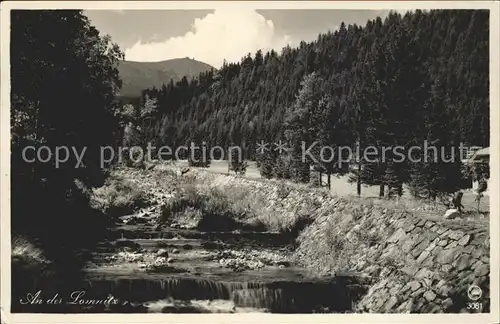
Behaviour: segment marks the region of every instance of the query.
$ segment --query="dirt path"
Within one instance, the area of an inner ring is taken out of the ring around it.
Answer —
[[[348,182],[349,176],[339,176],[331,175],[331,193],[336,196],[343,197],[357,197],[356,192],[356,182]],[[203,168],[204,171],[223,175],[234,175],[234,172],[228,172],[227,161],[212,161],[212,162],[209,168]],[[254,161],[249,161],[245,175],[240,175],[242,178],[254,181],[269,181],[269,180],[262,178],[258,169]],[[472,189],[463,190],[464,194],[462,203],[464,206],[466,211],[476,212],[477,208],[477,203],[475,199],[475,195]],[[379,198],[379,186],[364,184],[362,188],[361,197],[364,198]],[[490,198],[487,192],[480,202],[480,210],[483,212],[489,212],[490,206],[489,202]],[[409,193],[411,191],[405,185],[404,192],[404,200],[408,201],[410,204],[414,202],[414,200]],[[186,159],[174,162],[177,167],[190,167]],[[322,180],[322,184],[326,189],[327,177],[324,173]],[[444,212],[441,210],[439,212],[441,216]],[[443,210],[445,206],[438,206]],[[292,182],[288,185],[294,185]],[[422,204],[421,200],[418,204]]]

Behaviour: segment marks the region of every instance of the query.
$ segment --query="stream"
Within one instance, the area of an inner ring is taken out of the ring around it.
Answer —
[[[111,296],[118,303],[85,306],[89,312],[135,313],[238,313],[259,312],[282,313],[334,313],[351,312],[357,299],[363,294],[364,286],[358,282],[355,276],[320,277],[307,269],[296,266],[288,260],[289,244],[279,233],[259,232],[208,232],[168,227],[160,228],[147,224],[120,224],[109,232],[108,239],[101,244],[85,271],[87,286],[84,290],[91,292],[92,299],[103,300]]]

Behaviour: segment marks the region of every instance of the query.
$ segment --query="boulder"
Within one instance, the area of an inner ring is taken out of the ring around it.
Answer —
[[[458,209],[448,209],[443,216],[443,218],[448,219],[452,219],[458,216],[459,214],[459,213]]]
[[[164,257],[168,257],[168,251],[165,249],[159,249],[157,253],[155,254],[158,256]]]
[[[133,241],[124,239],[120,239],[115,242],[115,247],[120,249],[121,248],[126,248],[134,250],[138,250],[140,247],[141,246],[137,243]]]
[[[275,263],[278,265],[281,269],[281,267],[283,268],[290,267],[291,265],[289,261],[279,261]]]

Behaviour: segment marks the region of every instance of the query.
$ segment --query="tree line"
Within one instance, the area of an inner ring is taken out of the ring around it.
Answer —
[[[106,177],[106,171],[100,168],[100,147],[109,145],[117,146],[117,139],[121,137],[122,120],[116,94],[121,85],[117,67],[119,61],[123,59],[123,54],[108,36],[100,36],[99,32],[80,10],[12,10],[11,15],[10,68],[11,78],[11,232],[13,237],[23,235],[44,251],[46,259],[52,261],[58,282],[61,293],[71,288],[69,284],[77,284],[75,278],[89,255],[88,251],[105,235],[106,227],[111,225],[105,216],[90,207],[88,192],[94,187],[102,185]],[[75,168],[75,156],[71,155],[67,161],[56,167],[55,160],[27,162],[23,149],[30,146],[38,148],[44,146],[54,152],[57,146],[72,147],[80,151],[87,148],[82,160],[83,167]],[[13,290],[17,289],[28,280],[13,269]]]
[[[337,147],[357,143],[361,148],[399,146],[407,148],[427,142],[435,146],[448,148],[460,144],[485,147],[489,145],[489,12],[485,10],[418,10],[401,15],[392,11],[385,19],[378,18],[367,22],[365,26],[342,24],[337,31],[320,34],[314,42],[301,42],[297,48],[285,47],[279,53],[275,51],[249,53],[237,63],[224,63],[220,69],[206,72],[191,80],[186,79],[143,90],[141,98],[125,101],[132,123],[140,123],[147,138],[157,146],[166,145],[174,147],[192,142],[205,145],[228,147],[236,144],[244,149],[245,159],[256,160],[263,176],[290,179],[300,182],[310,182],[311,169],[328,175],[350,174],[360,193],[362,184],[379,185],[381,195],[402,195],[404,183],[408,185],[415,196],[434,198],[441,193],[453,192],[463,186],[463,170],[458,153],[447,150],[446,161],[454,158],[454,162],[432,161],[392,163],[390,158],[367,161],[361,158],[346,166],[340,168],[336,159],[325,164],[299,159],[300,143],[316,143]],[[281,155],[271,150],[259,155],[255,144],[262,140],[269,143],[285,141],[291,149]]]

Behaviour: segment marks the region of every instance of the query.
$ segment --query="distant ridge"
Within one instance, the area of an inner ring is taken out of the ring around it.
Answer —
[[[124,61],[120,62],[119,69],[120,76],[123,82],[122,88],[120,92],[120,96],[127,97],[138,97],[143,89],[155,86],[160,88],[163,83],[168,84],[170,80],[179,81],[184,76],[191,78],[197,76],[202,72],[210,71],[213,67],[205,63],[188,58],[180,58],[156,62],[146,62]]]

